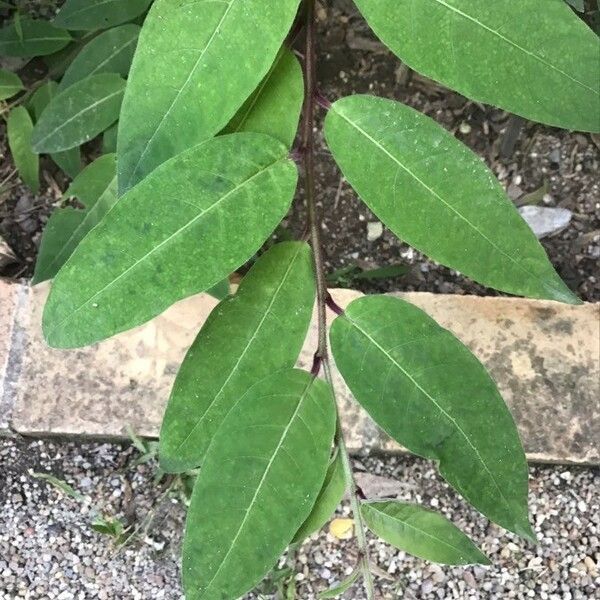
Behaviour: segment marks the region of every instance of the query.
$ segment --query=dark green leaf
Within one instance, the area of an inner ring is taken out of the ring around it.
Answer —
[[[207,290],[206,293],[212,296],[218,300],[223,300],[230,295],[231,292],[229,279],[225,278],[214,286]]]
[[[67,0],[54,19],[55,25],[72,30],[89,30],[106,29],[134,19],[145,12],[152,0]]]
[[[275,371],[294,366],[305,338],[312,314],[314,299],[314,279],[310,248],[305,243],[288,242],[275,245],[258,260],[243,280],[237,293],[223,301],[215,308],[188,352],[177,376],[162,425],[160,437],[161,446],[160,455],[161,467],[167,472],[181,472],[199,465],[214,434],[233,405],[250,386]]]
[[[318,594],[318,599],[321,600],[333,598],[340,596],[350,589],[358,580],[361,575],[361,571],[360,567],[356,567],[352,573],[348,577],[338,584]]]
[[[58,152],[78,146],[90,140],[108,127],[118,119],[126,81],[116,74],[105,73],[92,76],[74,84],[53,98],[35,126],[33,137],[33,147],[39,153]]]
[[[293,541],[295,543],[301,542],[313,533],[321,529],[329,520],[344,496],[346,487],[346,483],[342,459],[340,454],[337,451],[328,468],[324,483],[310,515],[295,534]]]
[[[439,470],[449,483],[483,514],[505,528],[529,539],[534,538],[528,519],[527,502],[528,472],[524,454],[514,422],[493,381],[479,361],[461,342],[422,311],[407,302],[388,296],[370,296],[353,301],[343,315],[334,320],[330,336],[335,362],[356,399],[390,436],[416,454],[439,462]]]
[[[27,106],[32,114],[35,121],[39,120],[43,112],[57,92],[58,84],[54,81],[48,81],[36,89],[36,90],[27,102]]]
[[[498,106],[523,117],[555,126],[586,131],[600,131],[600,40],[570,9],[562,0],[422,0],[417,4],[412,0],[356,0],[357,5],[379,38],[408,66],[475,100]]]
[[[585,10],[585,0],[566,0],[571,6],[580,12],[584,12]]]
[[[101,73],[116,73],[126,78],[130,68],[140,30],[139,26],[132,24],[127,24],[104,32],[93,39],[81,50],[67,69],[59,85],[59,91],[62,91],[74,83],[87,77]]]
[[[57,28],[45,21],[26,18],[21,20],[22,40],[20,37],[14,22],[7,25],[0,29],[0,56],[9,56],[28,57],[41,56],[51,54],[65,47],[72,40],[68,32]]]
[[[53,278],[88,232],[100,221],[116,201],[116,158],[114,154],[100,157],[84,169],[73,181],[65,194],[66,197],[76,197],[83,206],[84,210],[67,207],[55,211],[51,216],[45,228],[42,239],[32,282],[34,284]]]
[[[416,505],[394,501],[368,502],[362,504],[361,513],[370,530],[384,540],[397,548],[422,559],[438,563],[452,565],[479,564],[487,565],[491,564],[488,558],[474,545],[472,541],[444,516]]]
[[[287,155],[287,148],[278,141],[261,134],[244,133],[215,138],[173,158],[124,196],[82,242],[56,277],[44,314],[44,328],[47,341],[51,346],[74,347],[89,344],[143,323],[179,300],[212,287],[252,256],[285,215],[293,197],[297,180],[297,168]]]
[[[16,74],[0,68],[0,100],[3,100],[12,97],[24,88],[22,81]]]
[[[118,122],[117,122],[106,130],[103,134],[102,149],[104,153],[116,153],[117,143],[118,126]]]
[[[53,160],[69,177],[74,178],[80,173],[83,167],[80,150],[79,147],[75,147],[68,150],[50,154]]]
[[[175,155],[213,136],[223,129],[267,73],[276,56],[296,14],[299,0],[279,0],[275,2],[260,0],[243,0],[182,2],[178,0],[156,0],[146,18],[132,66],[122,111],[118,143],[118,168],[119,194],[139,181],[160,164]]]
[[[229,413],[211,443],[195,486],[187,519],[183,551],[183,579],[187,600],[235,599],[252,589],[273,566],[311,510],[325,477],[335,426],[335,409],[330,389],[326,383],[300,370],[284,370],[276,373],[250,388]]]
[[[400,103],[369,96],[351,96],[335,102],[326,119],[325,132],[327,142],[345,177],[375,214],[399,237],[437,261],[459,271],[483,284],[512,294],[549,299],[575,304],[580,302],[556,274],[543,249],[491,172],[477,156],[431,119]]]
[[[304,96],[304,86],[302,70],[298,61],[291,51],[283,49],[267,75],[256,90],[248,99],[225,128],[224,133],[232,133],[242,131],[248,131],[268,134],[280,140],[291,148],[298,128],[298,123]]]
[[[394,265],[390,265],[379,268],[371,269],[360,272],[354,278],[358,280],[377,280],[395,278],[403,276],[409,271],[409,266],[402,264],[396,264]]]
[[[18,106],[10,111],[7,121],[7,132],[8,142],[15,166],[21,178],[31,189],[35,194],[39,189],[39,157],[32,149],[31,141],[33,128],[33,123],[26,108],[22,106]]]

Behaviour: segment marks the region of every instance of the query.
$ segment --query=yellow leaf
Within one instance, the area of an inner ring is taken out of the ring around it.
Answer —
[[[337,518],[332,520],[329,526],[329,532],[334,536],[339,539],[345,540],[353,537],[354,533],[353,531],[354,527],[354,523],[353,519],[345,518]]]

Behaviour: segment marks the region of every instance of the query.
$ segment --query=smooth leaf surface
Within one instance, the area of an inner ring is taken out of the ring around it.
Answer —
[[[264,133],[281,140],[286,146],[291,147],[295,139],[304,97],[304,84],[302,70],[297,58],[287,49],[283,49],[278,56],[270,71],[258,87],[239,110],[224,130],[225,134],[244,131]]]
[[[345,177],[372,211],[400,238],[437,261],[461,272],[482,284],[513,294],[555,300],[573,304],[580,303],[555,272],[542,247],[492,174],[480,158],[430,118],[400,103],[370,96],[352,96],[337,101],[327,115],[325,125],[326,140]]]
[[[118,126],[118,122],[105,130],[103,134],[102,145],[102,149],[104,153],[116,153],[117,145]]]
[[[395,501],[386,501],[382,502],[366,502],[361,505],[361,513],[369,529],[379,537],[397,548],[422,559],[438,563],[450,565],[480,564],[487,565],[491,564],[489,560],[463,532],[442,515],[416,505]]]
[[[213,311],[186,355],[175,381],[160,433],[160,467],[167,472],[182,472],[200,465],[210,442],[228,412],[250,386],[277,370],[294,367],[305,338],[312,314],[315,292],[311,253],[308,244],[297,242],[285,242],[274,246],[261,257],[244,278],[236,294],[224,300]]]
[[[74,83],[87,77],[101,73],[116,73],[125,78],[129,72],[140,30],[140,26],[133,24],[128,24],[106,31],[91,40],[79,53],[67,69],[59,85],[59,91],[62,91]]]
[[[397,298],[382,296],[370,296],[353,301],[343,315],[334,320],[330,336],[335,362],[356,399],[390,436],[416,454],[439,462],[439,470],[443,477],[476,508],[490,519],[505,528],[529,539],[534,538],[528,519],[527,500],[528,479],[527,464],[515,424],[493,381],[476,357],[455,337],[418,308]]]
[[[215,135],[223,129],[268,72],[295,17],[299,0],[280,0],[276,2],[261,0],[238,0],[183,2],[176,0],[156,0],[145,21],[132,66],[122,111],[118,142],[118,168],[119,194],[124,192],[169,158]]]
[[[53,98],[42,114],[34,129],[33,140],[34,149],[39,153],[64,151],[83,144],[102,132],[118,119],[126,81],[116,74],[103,73],[89,77],[72,85],[64,91]]]
[[[69,206],[55,210],[48,221],[43,233],[32,284],[53,278],[83,238],[103,217],[116,201],[116,158],[113,154],[102,156],[86,167],[71,184],[65,194],[65,198],[74,197],[83,205],[85,209],[76,209]]]
[[[378,37],[408,66],[472,99],[494,105],[532,120],[556,126],[585,131],[600,131],[600,40],[570,9],[563,0],[422,0],[356,0],[356,4]]]
[[[89,30],[106,29],[134,19],[146,11],[152,0],[67,0],[59,11],[54,20],[55,25],[72,30]]]
[[[80,173],[83,167],[80,150],[78,146],[64,151],[50,154],[53,160],[69,177],[74,178]]]
[[[214,286],[208,289],[206,292],[208,294],[219,300],[222,300],[229,296],[231,292],[229,279],[225,278]]]
[[[0,68],[0,100],[4,100],[13,96],[24,89],[23,84],[19,76],[14,73]]]
[[[37,154],[33,152],[31,142],[33,127],[32,121],[26,108],[22,106],[18,106],[10,111],[7,121],[7,132],[8,142],[15,166],[21,178],[31,189],[35,194],[39,189],[39,158]]]
[[[330,389],[325,382],[299,370],[283,370],[252,386],[229,413],[213,440],[195,485],[187,518],[183,550],[183,580],[187,600],[236,599],[254,587],[273,566],[311,510],[321,487],[327,467],[335,426],[335,410]]]
[[[343,498],[346,487],[346,483],[341,455],[337,452],[330,464],[321,490],[313,508],[309,516],[296,533],[292,542],[299,543],[315,532],[319,530],[328,522]]]
[[[58,28],[43,20],[35,20],[27,18],[20,18],[20,33],[14,21],[0,29],[0,56],[6,56],[29,57],[49,55],[62,49],[71,41],[71,37],[67,31]]]
[[[48,344],[59,347],[75,347],[90,344],[145,322],[178,300],[208,289],[227,276],[254,254],[284,216],[290,206],[297,182],[297,167],[287,156],[287,149],[278,141],[261,134],[244,133],[215,138],[173,158],[124,196],[80,244],[56,277],[44,313],[43,326]]]

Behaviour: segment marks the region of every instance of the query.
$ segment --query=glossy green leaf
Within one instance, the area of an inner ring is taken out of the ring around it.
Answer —
[[[563,0],[422,0],[417,4],[412,0],[356,0],[357,5],[378,37],[408,66],[475,100],[498,106],[529,119],[556,126],[587,131],[600,131],[600,40],[570,9]]]
[[[273,566],[311,510],[325,477],[335,426],[335,409],[330,389],[326,383],[300,370],[283,370],[252,386],[229,413],[210,446],[195,485],[187,518],[183,550],[183,580],[187,600],[234,600],[253,588]]]
[[[32,283],[35,284],[54,277],[84,237],[103,217],[116,201],[116,158],[114,154],[100,157],[84,169],[68,188],[65,197],[75,197],[84,206],[83,210],[70,207],[61,208],[54,211],[45,227],[41,242]]]
[[[67,0],[59,11],[54,20],[55,25],[72,30],[89,30],[106,29],[134,19],[145,12],[153,0]]]
[[[134,185],[165,160],[213,136],[223,129],[268,72],[295,17],[300,0],[280,0],[276,2],[261,0],[241,0],[182,2],[178,0],[156,0],[146,18],[132,66],[122,111],[118,142],[118,177],[120,194]]]
[[[89,77],[72,85],[64,91],[53,98],[42,114],[34,129],[33,140],[34,149],[39,153],[64,151],[83,144],[102,132],[118,119],[126,81],[116,74],[103,73]]]
[[[13,96],[24,89],[23,84],[19,76],[12,72],[0,68],[0,100],[4,100]]]
[[[7,132],[8,142],[15,166],[21,178],[31,189],[35,194],[39,189],[39,157],[32,149],[31,140],[33,128],[33,123],[26,108],[22,106],[18,106],[10,111],[7,121]]]
[[[293,144],[296,134],[304,97],[304,84],[302,70],[298,60],[290,50],[283,49],[278,56],[270,71],[258,87],[239,110],[224,130],[225,134],[241,131],[248,131],[268,134],[280,140],[290,148]]]
[[[128,24],[106,31],[91,40],[79,53],[67,69],[59,85],[59,91],[62,91],[74,83],[87,77],[101,73],[116,73],[126,78],[129,71],[140,31],[140,26],[133,24]]]
[[[294,194],[297,180],[297,166],[288,158],[285,146],[276,140],[260,134],[243,133],[215,138],[171,159],[123,197],[81,243],[56,277],[44,313],[43,326],[48,344],[58,347],[75,347],[90,344],[145,322],[178,300],[208,289],[227,276],[254,254],[287,212]]]
[[[490,171],[476,155],[430,118],[400,103],[369,96],[352,96],[337,101],[327,115],[325,129],[327,142],[345,177],[369,207],[397,236],[440,263],[455,269],[483,284],[513,294],[554,300],[575,304],[579,302],[555,272],[542,247]]]
[[[42,56],[54,53],[63,48],[71,41],[71,37],[67,31],[55,27],[46,21],[23,18],[20,22],[22,36],[20,36],[14,22],[4,26],[0,31],[0,56],[10,56],[27,57]]]
[[[534,537],[528,521],[527,500],[528,477],[526,460],[514,422],[493,381],[476,357],[455,337],[418,308],[400,299],[384,296],[368,296],[352,302],[343,315],[334,320],[330,336],[335,362],[356,399],[390,436],[416,454],[439,462],[439,469],[444,478],[476,508],[489,518],[505,528],[529,539]]]
[[[323,485],[316,502],[309,516],[296,533],[293,540],[294,544],[300,542],[319,530],[328,522],[338,506],[341,502],[346,489],[346,483],[342,459],[340,454],[337,451],[329,465]]]
[[[361,513],[370,530],[384,540],[397,548],[422,559],[438,563],[450,565],[480,564],[487,565],[491,564],[489,560],[464,533],[442,515],[416,505],[395,501],[386,501],[382,502],[366,502],[361,505]]]
[[[318,594],[318,599],[323,600],[333,598],[340,596],[350,589],[359,579],[362,573],[361,569],[358,565],[350,575],[338,584]]]
[[[315,293],[311,253],[308,244],[297,242],[286,242],[274,246],[258,260],[243,280],[237,293],[221,302],[213,311],[188,352],[179,370],[166,411],[160,434],[160,466],[167,472],[181,472],[199,466],[210,442],[225,416],[249,386],[277,370],[294,367],[305,338],[312,314]]]

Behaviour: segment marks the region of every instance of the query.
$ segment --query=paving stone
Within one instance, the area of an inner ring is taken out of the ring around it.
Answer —
[[[426,310],[443,325],[450,329],[480,357],[495,378],[516,419],[529,458],[534,461],[600,464],[600,425],[598,402],[600,395],[600,305],[573,307],[550,302],[505,298],[488,298],[420,293],[407,293],[399,295]],[[26,334],[22,356],[15,363],[19,377],[11,423],[14,430],[26,434],[93,436],[103,437],[124,436],[128,424],[140,435],[156,436],[166,401],[179,364],[201,325],[217,301],[203,294],[182,301],[148,324],[89,348],[67,351],[50,349],[45,346],[40,331],[41,311],[48,287],[43,285],[25,292],[30,299],[29,308],[19,320],[19,329]],[[335,371],[336,388],[350,447],[355,452],[396,451],[400,448],[383,434],[354,402],[339,374]],[[316,331],[313,325],[299,360],[299,366],[310,367],[316,342]],[[333,290],[337,304],[343,307],[361,294],[348,290]]]

